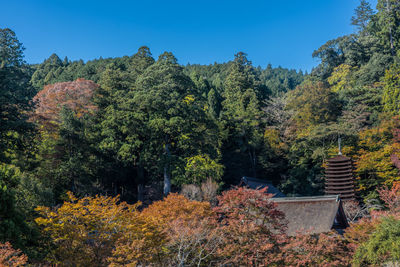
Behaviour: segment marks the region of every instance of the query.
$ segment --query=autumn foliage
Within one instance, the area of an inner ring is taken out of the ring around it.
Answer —
[[[139,264],[148,266],[153,264],[157,266],[165,265],[170,266],[193,266],[208,261],[215,250],[218,242],[218,238],[212,224],[213,220],[213,212],[208,202],[191,201],[180,195],[175,194],[171,194],[163,200],[156,202],[143,210],[138,218],[147,222],[145,237],[141,239],[131,237],[137,233],[136,229],[132,229],[125,232],[124,236],[118,243],[111,259],[112,266],[122,266]],[[151,247],[142,247],[144,240],[154,240]]]
[[[20,250],[17,250],[13,249],[13,248],[9,242],[5,242],[7,243],[0,243],[0,267],[4,267],[8,266],[12,267],[21,266],[25,265],[27,261],[27,256],[23,254]]]
[[[107,259],[111,254],[112,249],[115,243],[121,236],[126,224],[136,215],[136,205],[129,205],[124,202],[120,202],[118,197],[110,197],[100,196],[77,199],[72,193],[68,193],[69,199],[62,206],[57,209],[52,209],[45,207],[39,207],[35,210],[42,216],[36,219],[36,223],[43,227],[43,232],[51,238],[52,244],[55,248],[48,256],[47,260],[51,263],[77,266],[97,266],[104,265]]]
[[[293,237],[289,237],[285,242],[285,244],[282,248],[282,253],[281,256],[285,266],[349,266],[352,258],[352,251],[348,249],[348,244],[344,238],[334,231],[330,233],[315,235],[316,234],[299,233]]]
[[[92,81],[79,78],[75,81],[69,82],[64,82],[46,85],[43,90],[39,91],[33,99],[35,106],[35,110],[32,116],[33,120],[49,126],[59,123],[59,114],[62,108],[66,107],[74,111],[77,115],[79,117],[86,113],[90,113],[96,110],[96,106],[91,102],[95,91],[99,86]]]
[[[95,196],[78,199],[70,192],[68,201],[56,209],[38,207],[37,211],[42,216],[35,220],[52,242],[48,246],[50,251],[46,259],[48,263],[78,266],[352,266],[360,266],[393,260],[397,257],[396,247],[389,244],[385,238],[395,243],[399,242],[396,228],[400,223],[398,199],[400,195],[400,188],[396,183],[392,188],[383,187],[379,191],[388,208],[384,211],[371,211],[370,215],[352,223],[342,236],[336,232],[316,234],[300,233],[292,237],[285,234],[286,226],[285,216],[270,199],[271,195],[266,193],[266,189],[256,190],[245,188],[235,188],[224,192],[218,198],[218,204],[212,208],[209,202],[192,201],[183,196],[174,193],[140,210],[138,204],[132,205],[120,201],[118,197]],[[7,244],[1,248],[13,252],[4,255],[18,256],[20,261],[27,259]],[[380,250],[374,251],[375,246]]]
[[[215,209],[220,218],[220,234],[223,240],[223,243],[218,250],[219,257],[223,259],[224,264],[234,264],[252,266],[266,265],[274,263],[277,259],[273,256],[278,250],[279,240],[285,231],[284,214],[276,208],[276,204],[268,200],[272,195],[266,193],[266,189],[256,190],[241,187],[233,190],[226,191],[218,198],[219,204]]]
[[[348,248],[354,256],[352,262],[354,266],[365,266],[369,265],[378,266],[386,261],[397,260],[400,255],[398,252],[398,247],[400,243],[399,235],[398,231],[400,223],[400,187],[398,182],[395,182],[391,188],[384,186],[377,190],[381,200],[385,203],[386,210],[371,210],[369,217],[365,217],[358,221],[350,224],[344,235],[348,243]]]

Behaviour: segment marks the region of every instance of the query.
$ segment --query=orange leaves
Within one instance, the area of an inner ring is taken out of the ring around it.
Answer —
[[[163,258],[165,251],[166,235],[160,227],[151,219],[137,212],[136,216],[129,216],[122,227],[123,227],[121,235],[115,244],[112,254],[108,259],[110,266],[135,266],[140,264],[156,262]]]
[[[140,213],[139,219],[147,222],[143,239],[136,238],[132,239],[132,235],[139,232],[137,229],[126,231],[124,236],[118,244],[114,252],[114,256],[110,259],[113,266],[122,266],[130,264],[152,265],[150,264],[176,266],[183,264],[189,266],[195,265],[194,263],[207,261],[217,246],[218,240],[215,230],[212,224],[213,213],[208,202],[191,201],[180,195],[175,194],[171,194],[163,200],[154,203]]]
[[[10,243],[6,242],[7,243],[0,243],[0,267],[7,266],[13,267],[22,266],[26,264],[27,260],[27,256],[23,254],[20,250],[17,250],[13,249]]]
[[[381,200],[385,202],[386,207],[388,208],[390,213],[393,214],[400,213],[400,182],[394,182],[391,189],[389,189],[386,185],[383,187],[377,190],[379,194]]]
[[[362,219],[355,223],[351,223],[349,228],[347,228],[345,233],[344,235],[346,239],[349,243],[349,246],[353,251],[354,252],[358,246],[369,239],[369,237],[373,232],[376,228],[376,226],[382,221],[378,218],[362,218]]]
[[[272,195],[266,193],[266,188],[261,190],[254,190],[241,187],[226,191],[218,198],[219,204],[214,210],[220,215],[219,233],[222,238],[222,244],[218,250],[218,256],[223,259],[224,264],[251,265],[265,265],[277,263],[278,259],[273,256],[279,249],[278,245],[280,237],[284,235],[285,227],[284,214],[277,209],[275,203],[268,201]]]
[[[120,203],[118,197],[113,198],[100,196],[77,199],[69,192],[69,200],[56,210],[40,206],[36,209],[42,217],[35,219],[37,223],[43,227],[43,231],[49,235],[55,248],[48,258],[49,262],[85,266],[102,266],[109,263],[113,266],[160,265],[168,263],[172,266],[178,265],[179,262],[184,262],[189,266],[206,260],[216,249],[218,240],[213,223],[213,213],[208,202],[189,201],[182,196],[175,194],[170,195],[162,201],[156,202],[141,212],[137,211],[137,205],[129,205],[124,202]]]
[[[68,107],[76,113],[78,117],[86,113],[90,113],[96,110],[96,106],[92,102],[93,95],[95,91],[99,86],[95,83],[89,80],[81,79],[71,82],[65,82],[46,85],[33,99],[36,106],[34,114],[32,114],[33,120],[40,122],[42,124],[57,125],[59,122],[59,113],[64,106]]]
[[[352,253],[348,250],[346,241],[341,236],[334,232],[316,235],[306,234],[299,234],[294,237],[289,237],[282,249],[282,254],[280,254],[284,263],[284,266],[349,266],[351,261]]]
[[[164,200],[155,202],[147,208],[142,211],[142,215],[157,221],[160,225],[167,224],[174,220],[180,220],[184,222],[190,222],[191,220],[204,218],[209,217],[212,213],[209,202],[190,201],[183,196],[176,194],[169,194]]]
[[[90,197],[85,197],[81,199],[77,199],[69,192],[69,200],[56,210],[52,210],[46,207],[39,207],[35,210],[42,216],[35,220],[39,225],[43,226],[43,231],[50,236],[56,248],[52,255],[49,256],[49,261],[55,263],[61,263],[75,265],[83,265],[90,266],[103,264],[111,254],[112,248],[115,242],[120,236],[125,227],[127,221],[136,216],[136,206],[129,205],[124,202],[120,203],[118,197],[111,198],[102,196]]]
[[[171,194],[163,200],[154,203],[142,211],[136,210],[137,206],[119,202],[118,197],[114,198],[100,196],[78,199],[69,193],[69,200],[56,210],[40,207],[36,210],[43,216],[36,221],[51,238],[55,249],[48,257],[49,262],[67,265],[94,266],[205,266],[221,265],[244,266],[336,266],[348,265],[355,247],[347,247],[347,241],[334,233],[317,235],[300,234],[295,237],[289,237],[284,233],[286,226],[283,213],[276,209],[275,203],[268,200],[272,196],[266,193],[266,189],[258,190],[243,188],[235,188],[218,197],[218,205],[213,209],[208,202],[191,201],[180,195]],[[352,228],[346,238],[354,243],[358,242],[355,238],[360,233],[360,229]],[[363,235],[368,235],[369,231]]]

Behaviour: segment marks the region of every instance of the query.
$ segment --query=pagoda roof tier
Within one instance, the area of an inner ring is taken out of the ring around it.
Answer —
[[[346,185],[350,184],[352,185],[355,183],[351,180],[347,180],[349,181],[340,182],[342,181],[335,182],[331,181],[325,183],[325,185],[330,186],[342,185]]]
[[[352,175],[348,175],[346,176],[342,176],[330,177],[326,177],[326,179],[324,180],[329,181],[340,181],[353,180],[353,176]]]
[[[326,168],[326,170],[333,170],[331,169],[340,170],[353,170],[353,165],[351,164],[349,164],[345,166],[335,166]]]
[[[343,174],[352,173],[352,169],[348,168],[344,169],[328,169],[324,172],[327,174]]]
[[[329,187],[325,188],[325,191],[328,192],[337,192],[339,195],[342,191],[343,192],[347,190],[354,190],[354,186],[345,186],[341,187]]]
[[[340,162],[347,161],[351,161],[351,158],[341,155],[337,155],[339,156],[336,156],[327,160],[329,162]]]
[[[349,167],[353,166],[353,163],[349,162],[339,162],[332,164],[334,163],[329,163],[329,162],[325,165],[329,168],[345,167]]]
[[[325,175],[330,178],[330,177],[334,178],[336,177],[340,178],[347,177],[351,177],[353,176],[352,172],[349,172],[345,173],[334,174],[330,173]]]
[[[326,189],[325,192],[327,194],[339,194],[354,193],[354,188],[350,189],[352,190],[340,190]]]

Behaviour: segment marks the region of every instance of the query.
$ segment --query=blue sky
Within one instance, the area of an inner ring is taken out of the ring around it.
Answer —
[[[15,1],[9,0],[2,3],[2,10],[0,18],[0,28],[12,28],[25,47],[25,60],[29,63],[39,63],[55,52],[62,58],[89,60],[100,57],[115,57],[134,54],[141,45],[149,46],[155,58],[164,51],[172,51],[181,64],[210,64],[216,62],[225,62],[231,60],[234,54],[240,51],[246,52],[254,65],[265,67],[269,62],[275,67],[279,66],[310,71],[318,62],[311,57],[312,52],[328,40],[353,32],[353,28],[350,24],[350,19],[360,0],[259,0],[236,1],[232,0],[179,1],[169,0],[128,1],[116,0],[112,1],[58,0],[21,0]],[[371,0],[371,4],[374,8],[377,0]]]

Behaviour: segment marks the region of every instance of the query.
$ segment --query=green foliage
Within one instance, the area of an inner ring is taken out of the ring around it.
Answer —
[[[400,115],[400,65],[394,65],[389,69],[387,70],[383,80],[384,86],[382,102],[384,106],[384,110],[394,115]]]
[[[23,214],[17,209],[16,204],[16,190],[19,183],[19,179],[21,174],[17,168],[8,165],[2,164],[0,167],[0,219],[0,241],[12,241],[20,246],[22,245],[22,240],[23,234],[26,229],[27,228],[23,219]]]
[[[297,110],[294,117],[300,128],[304,128],[310,125],[314,125],[322,123],[326,123],[330,121],[334,121],[340,113],[340,103],[335,93],[331,92],[330,88],[326,86],[321,82],[316,82],[308,80],[291,92],[291,98],[288,104],[288,108]]]
[[[257,158],[262,140],[262,125],[260,120],[261,116],[260,100],[265,98],[267,92],[260,82],[255,73],[255,70],[247,59],[245,53],[239,53],[235,55],[235,59],[230,69],[230,72],[224,84],[225,88],[222,105],[222,120],[227,137],[223,146],[224,164],[231,175],[235,173],[242,175],[249,175],[256,176],[258,162]],[[243,158],[247,159],[243,163]]]
[[[400,260],[400,220],[393,217],[389,217],[383,219],[381,223],[377,226],[375,231],[372,233],[367,241],[359,246],[354,256],[354,264],[357,266],[372,265],[377,266],[386,263],[396,262]]]
[[[400,26],[400,3],[395,0],[379,0],[377,4],[377,8],[378,12],[374,18],[374,22],[376,25],[376,34],[380,40],[381,45],[394,56],[398,50],[399,45],[400,31],[399,24]]]
[[[337,93],[338,92],[347,89],[352,86],[352,82],[354,82],[354,81],[351,76],[352,70],[354,70],[355,69],[350,66],[345,64],[342,64],[335,68],[333,73],[332,74],[327,80],[332,87],[332,91]]]
[[[222,178],[224,166],[220,164],[213,160],[207,155],[195,155],[197,156],[190,157],[186,159],[187,162],[185,168],[185,179],[183,183],[191,184],[195,184],[199,185],[205,181],[210,178],[215,181],[219,181]]]
[[[27,135],[31,129],[29,124],[26,121],[26,111],[29,107],[29,101],[32,96],[32,91],[29,85],[29,70],[24,64],[22,52],[24,48],[17,38],[14,32],[8,28],[4,29],[0,29],[0,162],[7,161],[5,151],[11,147],[17,147],[21,149],[21,143],[16,133],[23,133]]]
[[[165,52],[155,61],[148,47],[141,47],[135,55],[116,58],[70,61],[67,57],[62,61],[55,53],[41,64],[29,66],[23,62],[23,47],[11,29],[0,29],[0,167],[0,241],[12,241],[14,246],[29,250],[38,239],[32,226],[32,219],[35,215],[34,207],[38,205],[54,206],[62,202],[68,190],[79,196],[88,196],[96,194],[115,195],[120,194],[122,199],[132,202],[143,198],[143,193],[155,191],[151,185],[164,183],[164,194],[180,190],[183,185],[196,188],[210,178],[228,187],[237,183],[241,176],[253,176],[270,180],[289,195],[308,195],[323,194],[324,161],[337,153],[337,137],[343,138],[344,152],[354,159],[358,190],[364,199],[377,195],[376,189],[382,185],[390,185],[399,180],[400,127],[395,116],[400,115],[399,68],[398,63],[400,32],[400,4],[394,0],[379,0],[376,13],[366,1],[362,0],[350,22],[358,29],[355,33],[329,40],[312,54],[321,61],[309,76],[297,71],[269,65],[265,68],[254,67],[244,52],[237,53],[233,60],[223,64],[180,66],[172,53]],[[120,252],[129,258],[132,248],[138,245],[145,249],[153,243],[140,243],[145,227],[132,225],[141,228],[134,244],[124,239]],[[323,247],[331,238],[319,241],[305,237],[310,249]],[[177,221],[173,231],[191,230]],[[33,93],[37,93],[35,113],[30,109]],[[86,90],[73,86],[84,83],[92,85]],[[213,184],[208,191],[214,194],[217,186]],[[28,243],[29,232],[36,241]],[[330,245],[328,256],[336,250]],[[325,258],[319,255],[315,259],[322,262]],[[181,244],[176,239],[170,247]],[[28,123],[27,116],[35,123]],[[359,261],[371,261],[362,257]]]
[[[363,32],[366,28],[367,27],[369,22],[374,14],[374,12],[367,0],[360,0],[360,5],[356,8],[354,12],[355,14],[351,19],[351,24],[357,27],[360,32]]]

